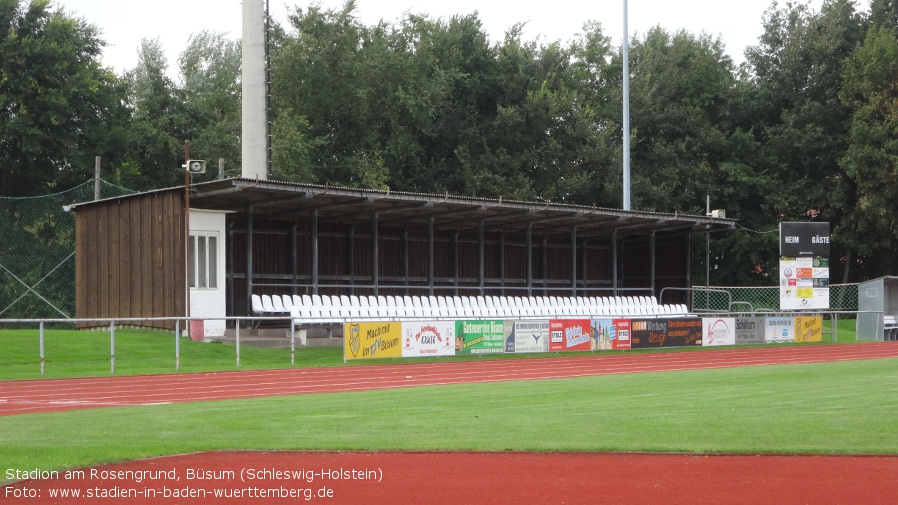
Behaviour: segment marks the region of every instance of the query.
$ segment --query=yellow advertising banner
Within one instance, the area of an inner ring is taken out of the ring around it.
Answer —
[[[402,348],[401,344],[403,335],[401,322],[371,322],[349,323],[344,324],[344,356],[345,360],[386,358],[397,358],[402,357]]]
[[[801,316],[795,318],[794,326],[795,332],[795,342],[822,342],[823,325],[822,320],[822,316]]]

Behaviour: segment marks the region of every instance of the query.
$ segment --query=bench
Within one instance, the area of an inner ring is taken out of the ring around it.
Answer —
[[[898,340],[898,322],[895,315],[883,315],[883,341],[894,341]]]

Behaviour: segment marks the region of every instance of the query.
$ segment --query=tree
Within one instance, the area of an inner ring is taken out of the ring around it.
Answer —
[[[123,164],[120,180],[126,186],[133,189],[148,189],[174,186],[183,183],[184,142],[192,137],[191,124],[188,109],[181,92],[167,75],[168,63],[159,41],[144,39],[138,52],[138,66],[126,74],[131,90],[131,107],[133,116],[130,137],[129,159]]]
[[[858,239],[847,226],[845,216],[856,208],[856,190],[839,163],[846,149],[851,112],[838,97],[843,84],[842,63],[863,40],[863,20],[850,0],[830,0],[823,3],[820,13],[812,13],[805,4],[790,4],[779,10],[773,8],[765,14],[765,30],[757,46],[750,48],[746,55],[750,85],[746,102],[752,109],[746,117],[761,148],[756,157],[759,169],[768,174],[772,182],[765,207],[768,224],[761,229],[775,228],[779,221],[819,220],[831,222],[835,256],[843,260],[832,264],[831,277],[847,279],[853,260],[852,250]]]
[[[869,19],[871,25],[893,30],[898,30],[898,3],[894,0],[871,0],[870,14]]]
[[[190,123],[186,127],[190,135],[190,158],[203,159],[210,161],[224,160],[231,173],[239,174],[241,170],[241,145],[239,141],[241,130],[241,47],[239,41],[229,40],[221,33],[204,31],[191,37],[186,48],[181,54],[179,60],[180,73],[183,78],[183,100]],[[200,179],[217,178],[217,170],[212,170],[206,176],[196,176]]]
[[[898,188],[895,183],[898,176],[898,29],[875,24],[868,33],[864,43],[847,61],[843,73],[845,84],[840,95],[841,101],[852,109],[848,146],[839,162],[857,189],[857,210],[849,214],[846,225],[852,237],[858,237],[854,245],[859,254],[866,258],[867,275],[894,273],[898,266],[898,262],[893,253],[898,247]]]
[[[94,26],[81,19],[74,19],[52,8],[49,0],[36,0],[26,3],[15,0],[0,0],[0,135],[0,195],[29,195],[47,193],[73,185],[92,176],[95,156],[114,158],[122,151],[127,116],[123,104],[125,90],[112,71],[101,66],[99,58],[103,45]]]
[[[681,30],[672,35],[659,28],[653,28],[647,33],[644,41],[634,41],[631,51],[631,104],[633,196],[634,207],[646,210],[692,212],[703,210],[706,195],[714,189],[713,184],[724,182],[723,164],[732,160],[728,138],[731,126],[728,118],[735,88],[732,61],[725,54],[721,43],[705,35],[697,37]]]
[[[350,1],[340,10],[322,10],[316,4],[305,10],[297,8],[289,19],[296,36],[285,36],[273,54],[273,89],[275,146],[290,148],[291,156],[276,155],[275,173],[284,175],[286,179],[304,182],[353,185],[355,166],[361,151],[358,147],[360,129],[357,122],[358,99],[364,98],[365,89],[357,76],[364,28],[353,15],[354,4]]]

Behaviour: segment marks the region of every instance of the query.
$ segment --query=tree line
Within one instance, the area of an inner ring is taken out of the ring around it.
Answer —
[[[711,285],[769,285],[776,282],[779,221],[827,221],[832,228],[831,280],[844,283],[898,272],[898,0],[872,0],[865,7],[852,0],[825,0],[819,12],[802,3],[771,4],[762,19],[763,34],[737,67],[719,40],[707,35],[653,28],[629,42],[632,205],[634,210],[704,214],[706,198],[740,223],[737,231],[712,237]],[[510,27],[501,41],[490,40],[476,13],[444,19],[409,13],[397,21],[366,25],[359,20],[353,0],[338,8],[296,7],[283,25],[274,24],[270,31],[272,178],[287,181],[620,208],[622,201],[622,51],[595,21],[585,23],[581,33],[568,42],[525,41],[520,24]],[[99,63],[104,40],[89,20],[73,18],[47,0],[0,0],[0,196],[36,195],[65,189],[92,177],[94,156],[102,156],[104,177],[133,190],[181,185],[185,140],[190,140],[191,159],[224,160],[229,176],[240,173],[240,42],[214,32],[195,33],[178,59],[176,81],[158,39],[141,42],[137,67],[119,75]]]

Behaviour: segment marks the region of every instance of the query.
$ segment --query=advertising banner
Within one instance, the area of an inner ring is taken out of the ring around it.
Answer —
[[[803,316],[795,318],[794,326],[795,330],[795,336],[794,340],[797,342],[822,342],[823,324],[823,320],[822,316]]]
[[[702,318],[682,318],[637,320],[631,320],[631,345],[632,349],[647,348],[699,346],[702,344]]]
[[[764,318],[735,318],[736,332],[736,345],[765,344],[764,325]]]
[[[503,353],[505,340],[505,323],[499,319],[494,321],[457,321],[455,330],[456,340],[455,344],[456,354],[484,354]]]
[[[700,318],[687,317],[669,319],[667,341],[665,346],[672,347],[701,346],[702,340],[702,322]]]
[[[795,318],[789,317],[768,317],[765,321],[765,339],[767,343],[781,343],[794,341],[794,326]]]
[[[591,349],[590,320],[550,320],[549,325],[550,337],[549,352],[570,351],[588,351]]]
[[[712,346],[735,345],[736,341],[736,327],[735,318],[702,318],[703,331],[702,338],[702,346]]]
[[[345,360],[362,359],[389,358],[397,358],[402,356],[402,322],[371,322],[349,323],[344,324],[344,356]]]
[[[524,353],[547,352],[549,347],[549,320],[537,320],[535,321],[506,321],[505,326],[505,335],[506,337],[505,352],[510,353]]]
[[[631,349],[631,321],[628,319],[612,319],[614,333],[612,334],[617,338],[612,338],[612,349],[617,350],[626,350]]]
[[[618,338],[617,330],[612,319],[597,319],[591,321],[591,341],[590,350],[612,350],[613,344]]]
[[[402,357],[449,356],[455,355],[455,321],[405,321],[402,326],[404,331],[404,337],[402,351]]]
[[[782,257],[780,261],[780,310],[828,309],[829,305],[829,258],[793,257]]]

